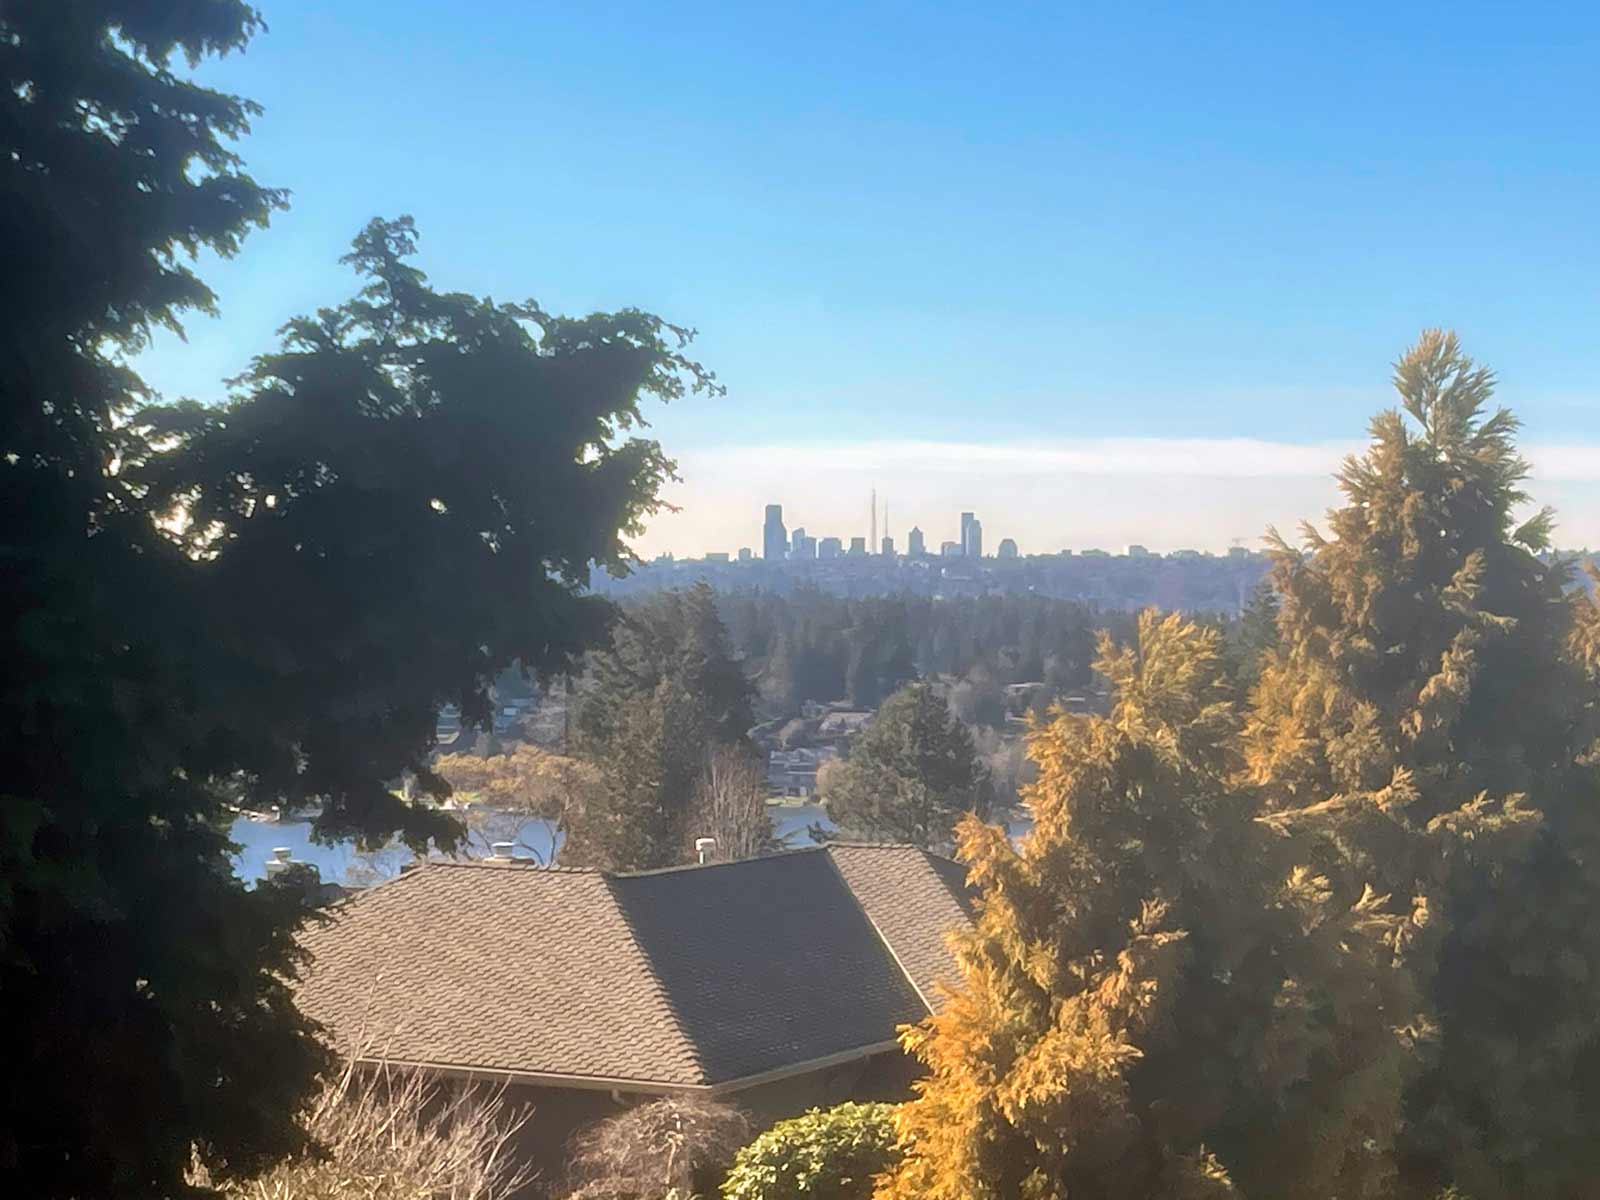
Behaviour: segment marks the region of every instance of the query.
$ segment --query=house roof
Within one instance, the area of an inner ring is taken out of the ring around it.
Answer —
[[[829,848],[838,869],[931,1011],[939,1011],[944,1001],[940,985],[951,986],[958,981],[958,967],[948,945],[948,932],[969,925],[975,913],[964,867],[952,860],[906,846],[838,845]]]
[[[727,1090],[811,1065],[881,1050],[939,1003],[934,981],[955,978],[943,933],[969,918],[960,866],[910,846],[832,846],[741,862],[631,874],[487,864],[431,863],[358,895],[302,936],[312,958],[298,992],[302,1009],[360,1055],[459,1071],[494,1072],[574,1085]]]

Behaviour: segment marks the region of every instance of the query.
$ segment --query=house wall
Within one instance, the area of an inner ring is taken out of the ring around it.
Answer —
[[[920,1073],[917,1063],[896,1050],[875,1056],[724,1095],[717,1098],[744,1111],[757,1131],[814,1107],[827,1107],[850,1100],[898,1102],[909,1097],[911,1083]],[[579,1089],[514,1086],[506,1088],[506,1103],[519,1108],[530,1107],[534,1110],[513,1144],[513,1152],[538,1172],[538,1178],[525,1195],[525,1200],[551,1200],[562,1195],[561,1183],[569,1144],[574,1135],[595,1122],[656,1098],[652,1095]]]
[[[760,1129],[815,1107],[829,1107],[847,1101],[900,1101],[910,1096],[910,1083],[920,1074],[916,1063],[900,1052],[891,1051],[865,1059],[793,1077],[726,1095],[722,1099],[741,1108]]]
[[[653,1097],[629,1094],[616,1098],[608,1091],[580,1089],[513,1086],[506,1088],[505,1098],[508,1104],[531,1113],[513,1141],[511,1149],[519,1161],[532,1167],[537,1173],[534,1182],[525,1192],[525,1200],[541,1200],[562,1195],[561,1184],[567,1158],[567,1147],[573,1136],[582,1129]]]

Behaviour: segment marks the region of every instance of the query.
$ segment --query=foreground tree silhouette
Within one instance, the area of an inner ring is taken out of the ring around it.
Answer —
[[[1109,718],[1060,713],[1029,737],[1039,781],[1023,791],[1036,825],[1016,848],[1002,831],[969,818],[960,829],[960,852],[983,899],[975,930],[957,948],[963,979],[944,1010],[905,1039],[931,1071],[899,1118],[906,1158],[878,1194],[897,1200],[1074,1200],[1078,1197],[1195,1200],[1243,1195],[1315,1198],[1377,1196],[1394,1173],[1388,1144],[1398,1115],[1393,1065],[1402,1051],[1390,1025],[1406,996],[1388,991],[1390,955],[1360,906],[1329,919],[1326,881],[1294,864],[1294,843],[1260,822],[1254,793],[1236,786],[1235,723],[1216,630],[1146,612],[1133,645],[1119,649],[1103,634],[1098,668],[1116,691]],[[1235,1176],[1265,1182],[1257,1192]]]
[[[437,705],[458,698],[470,716],[486,712],[485,684],[510,662],[561,669],[602,632],[608,610],[578,594],[592,562],[616,564],[671,466],[652,442],[628,438],[641,392],[670,397],[712,381],[678,352],[679,333],[634,310],[576,320],[431,290],[405,259],[413,244],[409,221],[372,224],[349,259],[368,284],[356,301],[289,324],[282,352],[257,359],[226,406],[139,409],[150,397],[124,360],[150,333],[213,301],[183,257],[203,247],[226,254],[283,199],[243,175],[227,141],[245,130],[250,105],[181,79],[171,62],[243,47],[259,18],[235,0],[16,2],[0,7],[0,126],[9,149],[0,169],[0,559],[5,565],[0,685],[0,990],[6,1014],[0,1046],[11,1082],[0,1099],[0,1193],[11,1195],[163,1195],[180,1193],[193,1146],[219,1182],[249,1173],[302,1144],[296,1119],[324,1061],[290,1002],[298,900],[271,887],[246,892],[231,875],[225,832],[232,800],[322,801],[325,832],[449,839],[457,830],[443,817],[399,802],[387,785],[408,768],[442,791],[425,767]]]
[[[1248,764],[1278,827],[1315,840],[1317,861],[1332,881],[1334,904],[1355,905],[1369,887],[1412,950],[1406,963],[1430,1004],[1408,1097],[1404,1143],[1405,1190],[1426,1196],[1451,1183],[1472,1197],[1591,1195],[1600,1164],[1600,794],[1594,772],[1595,708],[1588,601],[1567,599],[1568,566],[1544,556],[1552,521],[1544,511],[1518,526],[1513,516],[1528,469],[1514,449],[1515,419],[1503,408],[1488,413],[1494,378],[1463,355],[1453,334],[1425,333],[1396,367],[1401,408],[1376,417],[1369,452],[1346,463],[1340,481],[1348,503],[1330,515],[1328,538],[1309,530],[1306,554],[1279,543],[1274,583],[1282,598],[1281,643],[1264,658],[1247,733]]]

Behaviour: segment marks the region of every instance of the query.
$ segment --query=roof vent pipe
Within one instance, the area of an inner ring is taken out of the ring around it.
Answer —
[[[696,839],[694,844],[698,861],[702,865],[706,864],[714,851],[716,846],[716,839],[711,837],[702,837]]]
[[[492,858],[503,861],[513,859],[515,855],[515,842],[493,842],[491,846]]]
[[[266,861],[264,873],[268,879],[275,877],[288,869],[293,865],[291,857],[293,851],[288,847],[274,847],[271,852],[271,857]]]

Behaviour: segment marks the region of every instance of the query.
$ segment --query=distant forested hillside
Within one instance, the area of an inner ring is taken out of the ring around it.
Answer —
[[[910,595],[847,598],[809,587],[786,594],[749,590],[718,593],[717,604],[735,651],[757,683],[763,708],[774,715],[795,711],[803,701],[843,701],[871,709],[902,684],[920,676],[939,676],[997,696],[1007,684],[1041,682],[1053,696],[1090,688],[1096,629],[1109,628],[1120,637],[1131,629],[1132,615],[1075,602],[1024,594],[945,598]]]
[[[636,566],[622,579],[598,572],[591,583],[596,592],[618,599],[705,583],[722,592],[755,590],[792,594],[814,589],[853,598],[911,595],[927,598],[974,598],[992,595],[1035,596],[1080,602],[1100,609],[1134,611],[1147,607],[1198,614],[1239,612],[1268,570],[1266,555],[1240,550],[1219,557],[1194,553],[1116,555],[1092,553],[980,559],[870,556],[768,561],[758,558],[745,561],[659,559]]]

